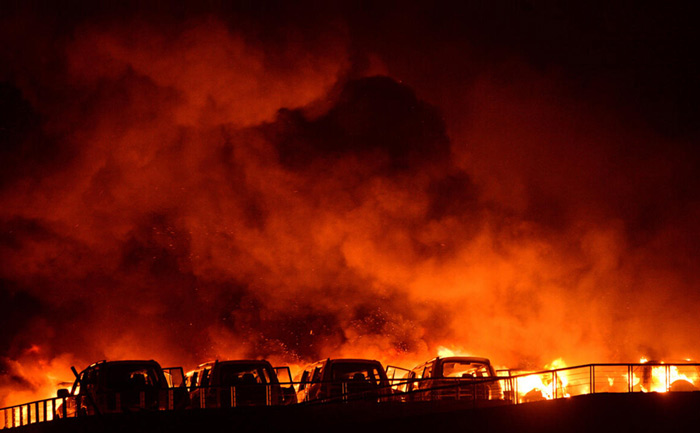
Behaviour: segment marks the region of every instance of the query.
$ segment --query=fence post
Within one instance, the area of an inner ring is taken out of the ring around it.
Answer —
[[[271,392],[270,385],[268,384],[265,385],[266,395],[266,406],[271,406]]]
[[[629,364],[627,365],[628,385],[628,393],[632,393],[633,391],[633,381],[632,377],[633,373],[633,369],[631,364]]]

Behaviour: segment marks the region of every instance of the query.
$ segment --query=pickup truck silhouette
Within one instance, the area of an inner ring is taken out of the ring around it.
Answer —
[[[58,389],[57,396],[64,400],[56,411],[56,417],[67,417],[119,412],[184,408],[188,403],[188,397],[181,368],[177,367],[164,369],[154,360],[126,360],[124,361],[102,361],[94,363],[79,373],[73,368],[76,379],[71,389]]]
[[[191,404],[192,408],[209,408],[251,406],[266,406],[296,403],[296,399],[288,367],[280,367],[274,368],[267,360],[230,360],[228,361],[213,361],[201,364],[195,369],[186,374],[186,381],[189,388]],[[286,383],[281,384],[277,374],[284,375]]]

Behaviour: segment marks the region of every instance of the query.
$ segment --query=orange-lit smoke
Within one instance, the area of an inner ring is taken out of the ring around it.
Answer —
[[[399,82],[404,74],[396,64],[381,65],[382,53],[371,53],[371,65],[358,66],[351,35],[330,25],[309,35],[291,30],[283,40],[259,40],[224,19],[206,15],[168,28],[144,20],[81,24],[51,48],[52,73],[40,69],[34,56],[12,52],[16,68],[31,70],[29,78],[15,80],[7,93],[27,114],[7,156],[16,168],[1,179],[0,296],[21,313],[6,315],[11,330],[3,339],[0,387],[0,405],[52,395],[58,382],[71,380],[69,364],[81,368],[97,359],[150,358],[186,368],[216,358],[259,357],[296,365],[329,356],[368,357],[408,367],[437,355],[438,348],[492,358],[494,365],[534,369],[561,357],[568,363],[635,360],[642,352],[670,358],[695,358],[697,283],[692,276],[694,257],[677,250],[698,206],[640,220],[639,214],[665,206],[655,201],[689,174],[679,154],[665,153],[662,163],[649,148],[659,138],[650,131],[630,131],[591,108],[557,98],[556,81],[529,71],[515,84],[505,84],[484,71],[447,98],[422,80]],[[648,153],[626,152],[620,141],[627,141]],[[387,76],[366,76],[379,69]]]

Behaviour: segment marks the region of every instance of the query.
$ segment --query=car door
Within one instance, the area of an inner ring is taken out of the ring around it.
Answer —
[[[386,374],[390,384],[393,390],[397,392],[404,393],[408,390],[408,381],[411,370],[396,366],[388,365],[386,368]]]
[[[274,367],[273,369],[277,378],[280,388],[281,392],[279,404],[292,404],[297,402],[296,395],[294,388],[294,385],[292,381],[290,368],[287,365],[282,367]]]

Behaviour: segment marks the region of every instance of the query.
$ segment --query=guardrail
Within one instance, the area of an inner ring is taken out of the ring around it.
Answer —
[[[2,414],[2,421],[3,428],[8,428],[17,427],[33,423],[50,421],[54,419],[54,414],[56,411],[56,401],[61,399],[54,398],[34,402],[21,405],[4,408],[1,410]]]
[[[83,395],[51,398],[0,409],[0,427],[5,428],[10,428],[51,421],[62,418],[70,418],[99,415],[106,413],[120,413],[147,410],[172,410],[186,407],[184,390],[169,389],[107,393],[100,393],[93,396]]]
[[[649,363],[629,364],[590,364],[545,371],[511,374],[503,379],[512,392],[514,404],[547,399],[565,398],[580,395],[600,393],[665,392],[688,391],[700,391],[700,364],[693,363],[681,364]]]
[[[500,371],[496,378],[446,378],[412,379],[402,378],[392,380],[392,388],[403,396],[404,401],[447,400],[501,401],[510,404],[518,404],[551,399],[566,398],[579,395],[601,393],[661,392],[700,391],[700,364],[694,363],[673,364],[659,363],[643,363],[633,364],[609,363],[607,364],[590,364],[536,372]]]
[[[506,371],[493,378],[464,378],[392,379],[387,387],[359,387],[356,382],[348,381],[317,384],[326,388],[311,401],[298,402],[302,404],[322,404],[353,401],[396,402],[452,400],[472,402],[475,407],[500,404],[519,404],[550,399],[566,398],[579,395],[601,393],[700,391],[700,364],[678,364],[645,363],[641,364],[591,364],[537,372]],[[175,388],[164,390],[138,391],[52,398],[0,409],[0,427],[12,428],[36,423],[49,422],[57,419],[146,410],[167,410],[229,408],[289,404],[296,402],[293,385],[299,387],[297,382],[243,385],[229,387]]]

